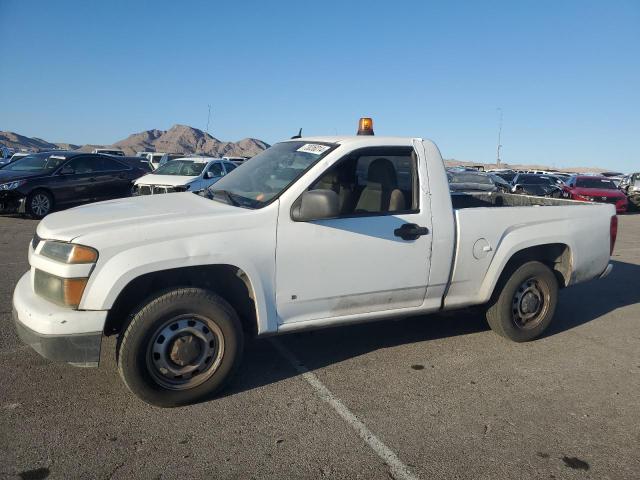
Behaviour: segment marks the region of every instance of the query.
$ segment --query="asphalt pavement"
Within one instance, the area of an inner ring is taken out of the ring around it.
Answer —
[[[492,333],[479,315],[471,313],[414,318],[315,331],[250,342],[238,377],[218,399],[183,408],[163,409],[147,406],[128,392],[118,376],[114,360],[115,339],[104,341],[100,369],[81,369],[44,360],[15,337],[11,316],[11,293],[18,279],[28,269],[27,246],[38,222],[18,217],[0,216],[0,478],[40,479],[45,478],[208,478],[267,479],[334,478],[387,479],[391,478],[530,479],[640,479],[640,215],[622,216],[611,276],[563,290],[554,322],[544,338],[525,344],[511,343]]]

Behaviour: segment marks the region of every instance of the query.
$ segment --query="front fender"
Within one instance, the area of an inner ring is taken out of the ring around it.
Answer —
[[[277,320],[274,301],[273,280],[275,268],[275,235],[272,231],[272,236],[262,235],[259,242],[253,242],[250,249],[246,244],[251,235],[236,235],[233,239],[223,234],[216,234],[169,240],[151,245],[139,245],[114,254],[99,262],[91,275],[79,308],[86,310],[109,310],[125,287],[132,281],[142,275],[170,269],[195,266],[220,265],[231,265],[242,269],[249,279],[254,295],[258,325],[258,333],[277,331]]]

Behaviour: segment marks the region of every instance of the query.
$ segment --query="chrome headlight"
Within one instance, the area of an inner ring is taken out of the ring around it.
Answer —
[[[40,252],[41,255],[66,264],[80,264],[95,263],[98,258],[98,252],[93,248],[81,245],[58,241],[54,241],[46,240]]]
[[[0,184],[0,190],[12,190],[17,188],[26,183],[26,180],[18,180],[16,181],[10,182],[8,183]]]

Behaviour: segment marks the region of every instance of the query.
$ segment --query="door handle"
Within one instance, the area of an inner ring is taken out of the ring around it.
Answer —
[[[96,178],[92,177],[87,180],[90,182],[95,182],[96,180]]]
[[[421,236],[429,234],[429,230],[425,227],[421,227],[416,224],[411,223],[407,223],[398,228],[394,230],[394,235],[399,237],[405,240],[415,240]]]

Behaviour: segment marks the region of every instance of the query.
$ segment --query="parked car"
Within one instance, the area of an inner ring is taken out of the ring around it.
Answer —
[[[237,156],[224,156],[223,159],[231,162],[239,166],[240,165],[248,160],[248,158],[247,157]]]
[[[291,139],[272,146],[210,186],[211,199],[187,193],[129,198],[85,206],[52,215],[41,221],[29,248],[30,270],[19,280],[13,295],[15,325],[20,338],[45,357],[84,366],[97,366],[103,335],[119,335],[116,356],[119,372],[128,388],[146,402],[164,407],[188,404],[209,398],[231,379],[241,360],[246,331],[264,336],[358,322],[446,311],[476,305],[484,307],[490,328],[503,337],[522,343],[539,337],[552,322],[560,288],[608,275],[618,222],[612,205],[482,192],[461,196],[477,199],[479,208],[461,207],[450,193],[442,157],[434,143],[419,138],[375,137],[371,128],[369,135]]]
[[[507,182],[510,183],[517,174],[518,173],[510,169],[494,169],[489,171],[488,172],[488,173],[499,176],[501,178]]]
[[[153,170],[158,168],[162,159],[167,152],[149,152],[143,151],[145,152],[137,152],[136,157],[146,158],[150,165]]]
[[[133,195],[147,195],[163,193],[182,192],[186,191],[195,192],[201,191],[214,183],[236,167],[233,163],[219,159],[207,157],[188,157],[171,161],[149,174],[136,180],[134,184]]]
[[[181,158],[189,157],[189,155],[186,155],[182,153],[164,153],[160,159],[158,163],[158,167],[162,166],[168,162],[172,160],[178,159]]]
[[[547,175],[535,174],[517,174],[511,182],[512,186],[512,192],[518,194],[558,198],[562,196],[562,187],[558,185],[556,181]]]
[[[26,156],[31,155],[31,153],[27,152],[19,152],[15,153],[9,157],[5,158],[0,158],[0,168],[5,165],[6,165]]]
[[[499,178],[500,184],[490,175],[480,171],[456,170],[451,169],[447,173],[449,184],[449,188],[451,192],[464,192],[483,191],[488,192],[509,191],[509,185],[503,180]],[[506,189],[503,185],[502,182],[506,183]]]
[[[97,148],[92,151],[92,153],[97,154],[105,154],[117,156],[125,156],[124,152],[120,150],[116,149],[102,148]]]
[[[15,211],[28,214],[35,218],[42,218],[51,212],[54,208],[128,196],[130,195],[132,182],[146,172],[142,169],[128,164],[109,155],[64,151],[31,154],[0,169],[0,211],[4,212]]]
[[[640,209],[640,172],[636,172],[625,176],[622,180],[619,187],[627,196],[629,201],[636,209]]]
[[[626,196],[615,184],[610,178],[602,176],[590,176],[576,175],[569,179],[564,189],[564,197],[576,200],[605,203],[609,203],[615,205],[617,213],[623,213],[627,211],[628,205],[628,201]]]

